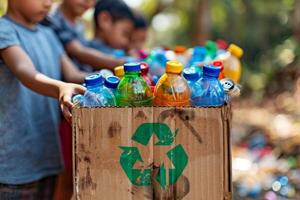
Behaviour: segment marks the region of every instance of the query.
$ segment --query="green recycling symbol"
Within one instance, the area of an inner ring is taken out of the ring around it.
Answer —
[[[151,184],[152,167],[145,169],[134,169],[133,167],[137,161],[144,162],[142,158],[138,148],[133,146],[125,147],[127,146],[120,146],[123,151],[120,157],[120,163],[124,171],[132,184],[138,186],[150,186]],[[139,126],[135,132],[131,139],[145,146],[147,146],[153,134],[157,135],[158,141],[155,145],[158,146],[168,146],[173,144],[178,133],[178,129],[177,128],[174,134],[173,134],[170,128],[166,124],[162,123],[144,123]],[[185,151],[182,145],[179,144],[167,152],[167,156],[172,163],[174,167],[168,170],[169,180],[169,185],[174,185],[183,172],[188,162],[188,156]],[[165,167],[164,163],[162,163],[159,168],[159,170],[155,178],[155,180],[159,182],[160,186],[165,190],[167,183],[167,171]]]

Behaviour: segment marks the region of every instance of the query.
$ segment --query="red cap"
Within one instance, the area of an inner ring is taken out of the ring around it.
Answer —
[[[223,71],[224,67],[224,65],[222,61],[215,61],[211,64],[214,66],[219,67],[221,72]]]
[[[223,49],[226,50],[229,46],[229,45],[225,40],[219,39],[217,40],[216,41],[217,45],[219,49]]]
[[[149,67],[148,63],[144,62],[139,63],[141,64],[141,74],[147,75],[149,71]]]

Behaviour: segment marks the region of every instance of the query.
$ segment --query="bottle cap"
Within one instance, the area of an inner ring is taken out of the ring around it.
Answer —
[[[211,65],[207,65],[203,67],[203,76],[206,76],[218,78],[218,77],[220,73],[220,68],[215,67]]]
[[[187,49],[186,48],[185,46],[177,46],[174,48],[174,52],[178,54],[180,54],[185,53]]]
[[[149,70],[149,65],[145,62],[141,62],[141,74],[146,75],[148,74]]]
[[[234,44],[231,44],[228,49],[229,52],[233,55],[240,59],[243,55],[244,53],[243,49],[238,46]]]
[[[226,50],[227,49],[229,45],[226,41],[221,39],[217,39],[216,42],[217,45],[219,49],[223,49]]]
[[[193,56],[198,56],[205,57],[206,53],[206,49],[203,47],[199,47],[201,46],[197,47],[194,47]]]
[[[127,72],[139,72],[141,69],[141,64],[139,63],[131,62],[133,63],[128,63],[124,64],[124,71]]]
[[[107,88],[111,88],[113,89],[117,88],[118,84],[119,84],[120,80],[118,77],[114,76],[110,76],[106,78],[104,84]]]
[[[183,71],[183,75],[186,80],[197,81],[200,77],[199,73],[198,73],[194,67],[189,67],[191,68],[185,68]]]
[[[117,66],[119,67],[115,67],[114,70],[115,75],[119,77],[123,77],[124,75],[124,67],[122,66]]]
[[[212,41],[207,41],[205,45],[206,50],[211,53],[215,53],[216,52],[218,48],[216,43]]]
[[[168,61],[166,64],[166,73],[175,73],[180,74],[182,72],[183,68],[183,66],[180,62],[176,61]]]
[[[222,61],[215,61],[211,64],[214,65],[212,66],[219,67],[221,72],[223,71],[224,67],[224,65]]]
[[[99,74],[92,74],[94,75],[90,75],[86,77],[85,78],[85,83],[87,87],[91,86],[95,86],[100,85],[103,83],[103,79],[101,75]]]

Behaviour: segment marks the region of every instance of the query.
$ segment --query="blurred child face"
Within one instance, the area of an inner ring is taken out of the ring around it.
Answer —
[[[136,49],[141,49],[143,48],[147,38],[147,29],[145,28],[138,28],[140,29],[135,29],[133,33],[132,32],[131,41],[131,48]]]
[[[94,6],[96,2],[96,0],[64,0],[63,3],[64,4],[65,4],[67,8],[71,11],[73,15],[78,16],[78,17],[83,15],[86,11]]]
[[[104,14],[100,14],[98,28],[100,27],[100,32],[101,32],[103,36],[102,40],[106,40],[104,41],[113,48],[118,49],[122,49],[126,50],[129,49],[131,40],[131,35],[134,28],[134,26],[133,22],[129,19],[123,19],[113,22],[109,14],[105,13]]]
[[[9,6],[11,6],[13,10],[17,11],[20,15],[21,14],[23,18],[27,21],[31,23],[38,23],[44,19],[47,15],[52,5],[52,0],[9,0]]]

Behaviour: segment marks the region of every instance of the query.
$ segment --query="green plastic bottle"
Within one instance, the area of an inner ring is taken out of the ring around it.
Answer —
[[[124,69],[125,73],[118,86],[117,91],[117,102],[118,106],[140,107],[141,106],[152,106],[153,96],[153,94],[150,88],[146,82],[141,75],[141,64],[139,63],[126,63],[128,64],[124,64]]]

